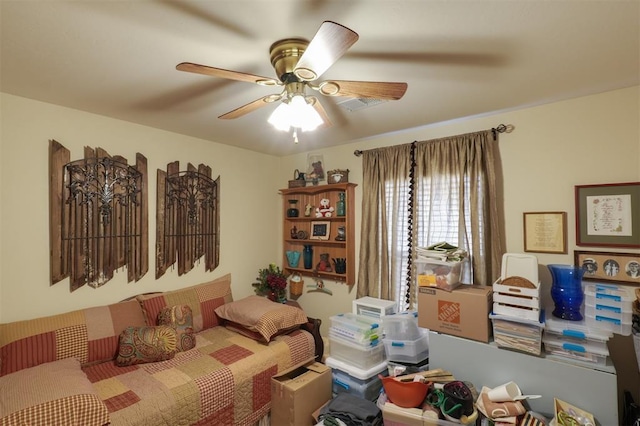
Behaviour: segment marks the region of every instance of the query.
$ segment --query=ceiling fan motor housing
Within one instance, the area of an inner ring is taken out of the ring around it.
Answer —
[[[271,63],[275,70],[278,77],[285,84],[292,81],[299,81],[292,72],[309,44],[308,40],[301,38],[288,38],[273,43],[270,48],[270,55]],[[296,80],[291,80],[293,76]]]

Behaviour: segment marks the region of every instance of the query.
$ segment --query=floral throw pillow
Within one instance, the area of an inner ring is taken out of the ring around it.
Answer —
[[[177,335],[176,330],[171,326],[156,326],[128,327],[120,334],[118,353],[116,359],[116,365],[121,366],[128,366],[138,364],[168,360],[174,357],[177,350]]]
[[[192,311],[189,305],[182,304],[163,308],[160,312],[158,318],[158,325],[164,325],[172,327],[176,330],[177,336],[177,351],[186,351],[195,347],[195,336],[193,326],[193,318]]]

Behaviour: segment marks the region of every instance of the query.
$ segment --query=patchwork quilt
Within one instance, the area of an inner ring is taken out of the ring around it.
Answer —
[[[271,377],[295,365],[313,360],[315,347],[312,335],[306,331],[298,330],[277,337],[268,344],[261,343],[227,329],[223,325],[196,333],[196,348],[185,352],[179,352],[170,360],[118,368],[113,361],[83,367],[84,371],[100,398],[107,405],[112,426],[139,426],[224,425],[253,425],[270,410],[271,392]]]

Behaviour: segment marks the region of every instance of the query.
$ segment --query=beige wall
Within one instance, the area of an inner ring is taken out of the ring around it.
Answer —
[[[168,290],[206,281],[231,272],[234,297],[252,294],[252,286],[258,269],[280,259],[276,241],[280,236],[276,226],[264,226],[278,223],[281,205],[276,188],[278,158],[112,119],[1,93],[0,186],[0,322],[8,322],[118,301],[139,293]],[[71,160],[83,159],[83,146],[101,147],[112,155],[121,154],[132,164],[137,151],[147,157],[149,176],[149,220],[150,246],[155,245],[155,201],[157,169],[166,169],[167,163],[178,160],[183,171],[189,161],[195,165],[202,163],[211,166],[213,177],[221,176],[221,248],[220,264],[214,272],[205,272],[203,263],[197,264],[193,271],[178,278],[177,270],[169,270],[160,280],[155,280],[155,263],[152,249],[149,260],[149,272],[138,282],[127,283],[126,270],[120,270],[113,279],[97,290],[86,286],[70,293],[68,279],[49,286],[48,197],[48,139],[55,139],[71,151]]]
[[[0,321],[6,322],[117,301],[138,293],[176,288],[208,280],[228,272],[232,273],[236,298],[250,293],[257,269],[273,261],[280,262],[281,206],[277,190],[285,186],[296,168],[305,170],[306,154],[278,158],[18,97],[2,93],[0,105],[2,114],[0,148]],[[150,195],[149,205],[150,245],[155,242],[155,170],[177,159],[183,165],[205,163],[212,167],[213,174],[221,176],[221,213],[222,233],[220,265],[213,273],[206,273],[202,264],[180,278],[175,270],[155,281],[154,260],[150,253],[150,272],[137,283],[126,283],[126,271],[121,271],[101,289],[82,288],[70,294],[67,280],[49,287],[47,161],[49,139],[56,139],[70,150],[72,159],[81,158],[83,146],[105,148],[110,154],[120,154],[132,161],[138,151],[148,158]],[[523,250],[522,211],[567,211],[569,251],[566,255],[537,254],[540,264],[571,263],[575,243],[573,186],[579,184],[640,181],[639,87],[633,87],[592,96],[424,127],[354,142],[344,146],[313,152],[323,154],[326,168],[349,168],[351,181],[361,184],[361,158],[353,156],[353,151],[429,139],[490,128],[502,123],[514,126],[513,133],[501,135],[499,144],[504,184],[504,220],[507,252],[519,252]],[[323,319],[325,328],[331,315],[349,310],[356,290],[337,283],[326,282],[334,296],[318,293],[305,294],[298,300],[310,315]],[[361,186],[357,186],[355,208],[361,203]],[[542,279],[549,282],[545,267],[541,267]],[[356,214],[356,226],[359,237],[360,217]]]
[[[552,263],[573,263],[573,250],[599,250],[595,248],[575,247],[575,232],[574,185],[640,181],[640,87],[634,87],[591,96],[512,111],[453,121],[355,142],[345,146],[314,152],[323,155],[326,169],[350,169],[350,181],[357,183],[355,208],[359,208],[361,200],[362,159],[353,155],[354,151],[443,137],[491,128],[503,123],[515,127],[511,133],[500,135],[499,146],[504,188],[504,219],[506,250],[512,252],[523,252],[523,212],[536,211],[566,211],[568,218],[568,255],[537,254],[543,285],[550,286],[550,276],[545,265]],[[323,319],[323,333],[332,314],[350,310],[356,289],[328,281],[327,286],[334,292],[333,297],[320,293],[305,294],[298,300],[309,315]],[[284,157],[279,180],[285,182],[290,179],[294,169],[305,169],[306,154]],[[356,213],[357,237],[360,233],[360,216]]]

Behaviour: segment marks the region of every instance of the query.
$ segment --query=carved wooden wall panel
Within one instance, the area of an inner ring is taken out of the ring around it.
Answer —
[[[219,198],[220,178],[212,180],[210,167],[200,164],[197,168],[188,163],[186,171],[179,171],[178,161],[167,164],[167,171],[157,170],[156,278],[162,277],[169,267],[177,265],[179,275],[189,272],[198,260],[204,258],[206,272],[214,270],[219,265]]]
[[[71,292],[86,284],[95,288],[100,287],[113,278],[115,271],[126,266],[128,282],[137,281],[148,272],[148,218],[147,159],[138,153],[135,166],[128,165],[127,160],[120,156],[110,156],[104,149],[84,147],[84,159],[71,162],[69,151],[56,141],[50,140],[50,209],[51,281],[52,285],[69,276]]]

